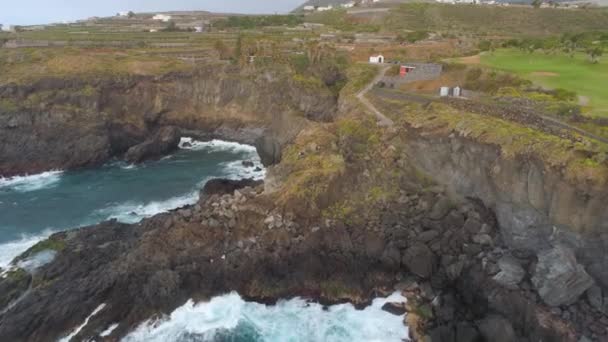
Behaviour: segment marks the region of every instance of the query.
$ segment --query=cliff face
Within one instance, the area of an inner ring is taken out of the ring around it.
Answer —
[[[502,237],[510,248],[536,252],[546,250],[555,245],[565,245],[575,250],[578,259],[592,276],[604,287],[608,287],[608,260],[605,251],[608,246],[608,236],[605,232],[608,228],[608,213],[605,209],[608,198],[608,191],[604,188],[588,184],[569,182],[559,170],[548,167],[540,160],[524,158],[507,158],[501,155],[500,150],[495,146],[477,143],[461,137],[423,136],[417,135],[407,143],[407,155],[424,171],[437,181],[445,186],[453,193],[463,197],[478,198],[495,211],[501,230]]]
[[[32,173],[50,169],[67,169],[100,164],[115,156],[120,156],[130,148],[155,135],[162,126],[176,126],[193,134],[252,143],[263,135],[268,141],[262,147],[276,149],[295,136],[306,124],[304,118],[320,121],[330,120],[336,108],[337,97],[327,88],[313,89],[294,81],[289,71],[281,69],[249,71],[226,65],[200,67],[194,73],[165,75],[160,77],[144,76],[107,77],[102,79],[43,79],[28,85],[7,85],[0,87],[0,174],[7,176],[23,173]]]

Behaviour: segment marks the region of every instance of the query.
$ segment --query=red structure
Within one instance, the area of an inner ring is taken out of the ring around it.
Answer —
[[[400,75],[401,77],[405,77],[408,73],[415,69],[414,67],[406,66],[402,65],[400,68]]]

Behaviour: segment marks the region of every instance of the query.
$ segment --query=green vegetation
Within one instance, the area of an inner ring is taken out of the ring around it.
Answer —
[[[21,83],[44,77],[68,77],[77,75],[82,77],[126,74],[149,75],[159,75],[174,71],[183,71],[191,69],[192,65],[178,59],[159,55],[153,55],[145,52],[134,50],[104,49],[105,50],[73,48],[48,48],[44,49],[32,48],[24,48],[20,49],[0,49],[0,83],[16,82]],[[91,89],[84,89],[83,94],[91,93]]]
[[[482,36],[487,35],[516,36],[520,35],[543,36],[550,34],[568,33],[574,33],[597,30],[608,30],[608,9],[568,10],[551,8],[534,10],[523,7],[511,7],[439,4],[429,3],[402,4],[385,18],[379,19],[377,23],[382,23],[382,28],[386,30],[435,31],[455,33],[469,33]]]
[[[287,26],[292,27],[303,23],[303,16],[299,15],[268,15],[266,16],[231,16],[226,19],[222,19],[214,22],[214,27],[218,29],[238,28],[241,29],[253,29],[261,27],[274,26]]]
[[[11,113],[16,112],[19,108],[18,104],[14,100],[7,98],[3,98],[5,99],[0,99],[0,112],[4,112]]]
[[[10,270],[5,274],[5,277],[15,283],[19,283],[25,281],[29,278],[29,276],[27,272],[21,268],[14,268]]]
[[[335,10],[320,12],[316,12],[306,17],[306,22],[323,24],[345,32],[376,32],[380,31],[382,27],[382,23],[374,23],[372,24],[362,20],[349,16],[346,10],[342,9]]]
[[[25,259],[38,253],[44,251],[50,250],[59,252],[64,250],[66,246],[66,242],[62,239],[57,237],[52,237],[38,243],[30,248],[15,259],[16,261]]]
[[[422,129],[429,133],[443,134],[447,135],[454,133],[482,143],[500,147],[502,157],[515,158],[526,156],[531,156],[542,159],[548,166],[562,169],[566,177],[577,182],[591,182],[599,186],[605,186],[608,182],[608,167],[597,167],[607,162],[599,163],[608,151],[608,145],[582,137],[576,142],[527,127],[517,123],[483,115],[460,111],[449,106],[435,103],[425,108],[410,102],[395,100],[390,100],[373,97],[372,101],[387,114],[392,114],[392,118],[402,124]]]
[[[347,72],[347,76],[348,82],[342,91],[342,96],[347,96],[354,95],[363,89],[375,78],[378,72],[377,67],[367,64],[355,64],[348,68]]]
[[[575,53],[572,58],[564,54],[527,53],[514,49],[501,49],[492,53],[482,54],[481,59],[482,65],[515,73],[544,87],[559,89],[560,96],[570,97],[573,92],[583,97],[580,103],[584,106],[589,106],[586,110],[590,115],[608,117],[608,89],[606,81],[608,77],[608,62],[590,63],[583,53]]]

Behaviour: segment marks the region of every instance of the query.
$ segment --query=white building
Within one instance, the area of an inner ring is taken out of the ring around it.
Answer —
[[[15,32],[15,27],[12,25],[3,25],[5,26],[0,25],[0,31],[9,32]]]
[[[340,5],[344,8],[351,8],[355,6],[355,3],[354,2],[351,2],[347,3]]]
[[[333,9],[333,6],[331,5],[327,6],[323,6],[317,7],[317,11],[321,11],[320,12],[324,11],[328,11]]]
[[[129,11],[120,11],[119,13],[118,11],[118,16],[121,17],[128,17],[129,15]]]
[[[204,31],[204,27],[202,26],[195,26],[194,29],[196,33],[203,33]]]
[[[157,14],[151,18],[154,20],[157,20],[161,21],[166,22],[170,21],[172,17],[169,15],[161,14]]]
[[[385,59],[383,55],[374,55],[369,57],[369,63],[376,64],[381,64],[385,62]]]
[[[303,9],[305,11],[313,11],[315,10],[315,6],[307,5],[308,6],[304,6]]]

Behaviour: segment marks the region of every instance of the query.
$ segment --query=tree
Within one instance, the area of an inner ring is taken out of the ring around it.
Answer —
[[[598,63],[600,58],[603,54],[603,48],[600,46],[594,46],[586,49],[586,52],[589,58],[591,63],[596,64]]]
[[[492,42],[488,40],[481,40],[478,45],[478,49],[483,52],[488,51],[490,51],[492,48]]]
[[[175,22],[173,21],[169,21],[167,25],[162,31],[167,32],[175,32],[180,30],[177,26]]]
[[[540,8],[543,3],[543,0],[533,0],[532,3],[531,3],[534,8]]]
[[[134,12],[133,11],[129,11],[127,15],[129,17],[127,18],[132,18],[136,16]]]

